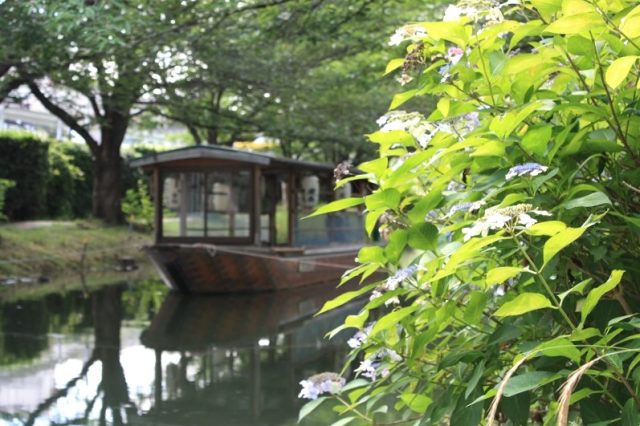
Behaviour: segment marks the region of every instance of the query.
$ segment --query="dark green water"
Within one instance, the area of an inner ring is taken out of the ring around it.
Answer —
[[[253,295],[189,297],[170,294],[157,279],[148,279],[140,282],[107,286],[86,295],[78,291],[52,295],[38,299],[0,304],[0,425],[153,425],[294,425],[301,402],[297,397],[300,380],[312,374],[340,368],[348,349],[345,341],[350,335],[339,336],[330,341],[324,339],[325,333],[342,323],[344,317],[357,311],[356,303],[328,315],[312,317],[332,291],[333,285],[304,291]],[[331,423],[320,416],[315,424]]]

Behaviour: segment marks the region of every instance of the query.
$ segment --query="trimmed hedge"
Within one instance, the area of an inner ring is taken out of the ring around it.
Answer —
[[[0,131],[0,180],[6,179],[15,182],[15,186],[6,190],[4,210],[0,204],[0,219],[5,214],[10,221],[28,220],[42,218],[84,218],[90,216],[92,208],[93,165],[92,156],[85,145],[54,140],[47,140],[31,133],[19,131]],[[137,188],[138,180],[146,180],[142,170],[129,168],[127,160],[158,151],[154,146],[136,146],[124,153],[123,180],[123,197],[128,189]]]
[[[31,133],[10,131],[0,132],[0,178],[15,181],[15,186],[6,192],[4,211],[10,220],[28,219],[42,217],[47,214],[47,204],[46,200],[47,188],[50,173],[48,156],[49,142]]]

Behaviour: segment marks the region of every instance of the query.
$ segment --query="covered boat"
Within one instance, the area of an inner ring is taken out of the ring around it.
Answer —
[[[293,160],[217,146],[194,146],[150,155],[132,161],[132,166],[142,168],[152,176],[152,193],[155,205],[155,244],[145,249],[163,279],[171,288],[186,293],[263,291],[290,288],[337,280],[346,269],[354,265],[354,259],[364,240],[362,212],[357,208],[327,215],[304,219],[319,206],[339,198],[362,195],[364,187],[346,185],[337,192],[333,191],[333,166],[324,164]]]

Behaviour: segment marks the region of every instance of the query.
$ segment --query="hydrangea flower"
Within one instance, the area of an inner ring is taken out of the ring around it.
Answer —
[[[407,131],[419,142],[421,146],[425,147],[431,139],[433,135],[438,129],[434,124],[427,122],[423,115],[414,111],[410,113],[400,110],[389,112],[378,119],[377,123],[381,131],[385,132],[397,130]]]
[[[370,323],[361,330],[355,333],[354,336],[347,341],[347,345],[353,349],[360,347],[367,339],[373,327],[373,323]]]
[[[466,202],[452,206],[448,212],[447,216],[452,216],[458,212],[471,212],[478,211],[482,206],[487,203],[483,200],[472,202]]]
[[[509,180],[517,176],[526,176],[524,175],[532,176],[536,176],[545,172],[549,169],[547,168],[549,167],[541,165],[537,163],[530,162],[514,166],[515,167],[510,168],[508,172],[505,177],[506,180]]]
[[[374,362],[371,358],[367,358],[361,362],[358,368],[354,371],[362,376],[368,378],[372,381],[375,381],[377,377],[377,371],[376,371],[380,364],[378,362]]]
[[[477,23],[482,23],[491,24],[501,22],[505,19],[500,9],[500,2],[492,0],[462,0],[456,5],[451,5],[446,8],[443,20],[447,22],[460,20],[463,16]]]
[[[464,52],[461,48],[457,47],[452,47],[448,49],[446,57],[449,62],[451,65],[455,65],[459,62],[462,57],[464,53]]]
[[[387,291],[392,291],[398,288],[398,285],[402,282],[412,277],[418,269],[417,265],[412,265],[408,267],[398,270],[393,276],[388,278],[382,286],[383,289]]]
[[[383,361],[396,363],[402,361],[402,357],[395,351],[391,349],[383,347],[371,356],[363,360],[355,371],[364,377],[368,378],[372,381],[376,380],[379,372],[381,377],[387,377],[389,373],[388,368],[383,365]]]
[[[336,373],[330,372],[326,372],[317,374],[299,382],[302,388],[297,398],[302,398],[314,400],[318,398],[318,396],[325,393],[336,394],[340,392],[346,383],[346,380]]]
[[[486,236],[490,230],[495,230],[504,228],[508,226],[516,226],[520,225],[527,229],[538,221],[529,215],[532,214],[543,216],[551,216],[549,212],[543,210],[535,209],[529,204],[520,204],[503,208],[498,208],[494,207],[486,210],[484,217],[480,218],[470,227],[462,229],[464,236],[464,241],[468,241],[471,238],[479,235]]]
[[[425,28],[419,25],[415,24],[411,24],[398,28],[390,38],[389,45],[393,46],[398,45],[407,40],[415,40],[423,38],[427,35]]]

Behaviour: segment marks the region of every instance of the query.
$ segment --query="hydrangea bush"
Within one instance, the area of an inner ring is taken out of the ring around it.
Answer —
[[[362,280],[362,288],[345,294],[324,305],[323,312],[366,294],[370,299],[359,315],[349,316],[339,330],[352,329],[350,365],[360,363],[353,373],[340,373],[351,381],[310,402],[302,409],[301,418],[329,399],[342,416],[338,424],[492,425],[559,424],[640,425],[640,292],[638,288],[640,233],[640,68],[640,2],[628,0],[512,0],[501,3],[491,0],[475,0],[448,7],[442,21],[414,23],[397,30],[390,43],[406,46],[406,57],[391,60],[386,71],[398,79],[400,89],[370,140],[379,146],[379,158],[358,166],[363,174],[344,177],[337,185],[364,178],[376,186],[374,192],[362,198],[343,199],[322,208],[318,214],[361,204],[366,206],[366,231],[370,234],[379,227],[386,244],[363,247],[358,256],[359,265],[345,274],[343,281]],[[437,108],[427,116],[400,108],[410,99],[418,106],[420,97],[437,98]],[[388,279],[367,285],[365,280],[381,269],[388,272]]]

